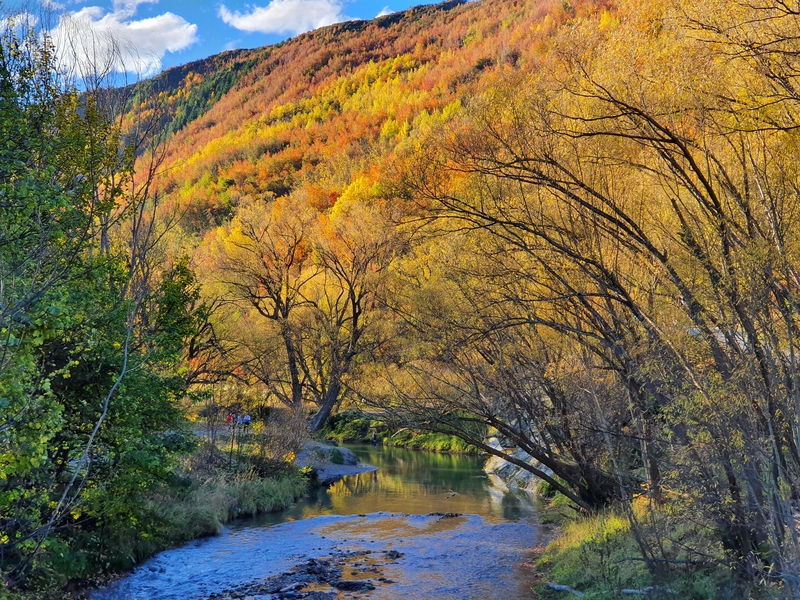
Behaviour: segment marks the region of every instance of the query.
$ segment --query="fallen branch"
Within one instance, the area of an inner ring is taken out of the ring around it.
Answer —
[[[548,581],[547,586],[557,591],[564,591],[569,592],[573,594],[578,597],[584,597],[584,593],[576,590],[568,586],[554,583]]]

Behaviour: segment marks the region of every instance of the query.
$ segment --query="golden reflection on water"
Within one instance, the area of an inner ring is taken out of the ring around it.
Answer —
[[[389,510],[417,514],[425,514],[431,512],[442,512],[480,514],[491,513],[491,495],[476,497],[465,493],[451,492],[449,487],[434,483],[410,480],[400,475],[380,471],[350,476],[333,484],[328,490],[333,514],[348,514],[354,503],[358,505],[358,513],[372,513]]]
[[[425,515],[432,513],[476,514],[493,522],[519,519],[536,511],[534,500],[525,493],[511,493],[501,484],[494,482],[482,471],[483,458],[474,456],[450,455],[410,451],[398,448],[360,445],[346,445],[365,463],[378,467],[377,471],[348,476],[326,488],[310,490],[308,497],[282,512],[263,515],[254,520],[260,524],[278,523],[322,515],[354,515],[379,513]]]
[[[511,519],[530,512],[532,502],[529,497],[511,494],[501,486],[493,485],[482,470],[483,459],[478,457],[417,452],[394,448],[375,448],[368,446],[350,446],[363,462],[377,466],[378,471],[349,476],[331,485],[320,500],[327,514],[367,514],[379,512],[392,512],[416,514],[426,514],[434,512],[449,513],[476,514],[495,519]]]
[[[439,535],[459,529],[466,521],[466,517],[413,519],[404,516],[399,518],[369,519],[344,524],[336,523],[319,528],[317,532],[322,535],[329,536],[335,536],[340,539],[356,540],[365,539],[372,541],[394,541],[420,535]]]

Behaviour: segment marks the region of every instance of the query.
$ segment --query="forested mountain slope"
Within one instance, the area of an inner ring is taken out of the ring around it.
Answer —
[[[423,127],[426,119],[479,89],[498,73],[531,66],[546,49],[548,37],[561,22],[603,10],[604,2],[580,2],[573,6],[547,0],[484,1],[469,3],[457,1],[416,8],[368,21],[347,22],[316,30],[274,46],[227,54],[165,72],[153,82],[156,89],[166,88],[162,95],[173,116],[168,128],[174,132],[165,165],[170,171],[163,186],[188,214],[184,224],[194,231],[207,225],[209,215],[218,220],[229,214],[230,205],[243,196],[283,196],[299,190],[312,195],[320,206],[330,206],[358,176],[368,176],[414,128]]]
[[[194,265],[209,301],[219,312],[211,318],[214,335],[188,354],[192,372],[206,382],[232,377],[255,384],[248,391],[296,407],[307,401],[320,408],[311,425],[316,430],[353,389],[348,384],[390,334],[385,280],[405,244],[396,224],[413,206],[399,201],[406,162],[427,135],[439,130],[473,98],[502,78],[537,70],[558,28],[587,19],[610,18],[608,3],[588,1],[574,5],[536,0],[487,1],[453,2],[419,7],[366,22],[349,22],[323,28],[274,46],[220,57],[198,64],[198,72],[220,63],[221,67],[201,75],[187,66],[180,84],[159,93],[154,103],[142,103],[138,117],[146,119],[148,109],[160,114],[168,140],[158,149],[160,174],[153,183],[161,214],[180,226],[172,231],[176,249],[190,247]],[[191,107],[199,117],[178,128]],[[172,79],[169,71],[153,83],[153,90]],[[217,98],[210,89],[231,84],[230,90]]]

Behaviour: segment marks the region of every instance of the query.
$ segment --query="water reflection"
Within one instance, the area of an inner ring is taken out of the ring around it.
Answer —
[[[395,583],[377,586],[367,597],[377,600],[407,599],[476,600],[520,599],[533,597],[531,589],[534,574],[527,564],[538,535],[534,501],[526,494],[517,495],[491,482],[482,472],[482,459],[475,457],[430,454],[393,448],[375,448],[371,446],[349,446],[361,460],[379,467],[378,471],[348,477],[325,489],[316,490],[288,510],[237,522],[219,536],[196,541],[153,557],[131,574],[92,595],[92,600],[205,600],[232,586],[257,582],[281,572],[308,557],[324,557],[339,551],[383,553],[393,549],[402,553],[402,559],[393,562],[381,559],[383,575]],[[464,516],[443,518],[429,513],[459,513]],[[375,579],[371,571],[362,576]]]
[[[448,513],[476,514],[495,522],[502,520],[515,520],[532,514],[535,510],[534,500],[526,493],[515,493],[496,485],[481,471],[485,459],[475,456],[436,454],[391,447],[374,447],[370,445],[346,445],[364,462],[378,467],[378,471],[349,476],[336,482],[326,489],[315,490],[293,507],[282,512],[262,516],[250,521],[243,521],[241,526],[265,525],[321,515],[353,515],[383,512],[422,515],[435,512]]]

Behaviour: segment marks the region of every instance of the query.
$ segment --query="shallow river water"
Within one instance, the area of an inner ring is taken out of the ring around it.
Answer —
[[[91,600],[134,599],[190,600],[217,597],[281,598],[253,591],[258,584],[312,558],[323,560],[338,556],[346,579],[373,582],[374,590],[358,592],[321,588],[342,598],[419,599],[530,599],[533,570],[527,564],[540,538],[535,502],[527,495],[504,491],[483,474],[481,458],[348,444],[363,462],[378,466],[378,471],[350,476],[325,489],[318,490],[284,511],[237,522],[216,537],[199,540],[157,555],[108,588],[93,592]]]

